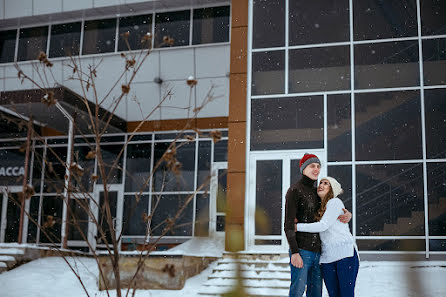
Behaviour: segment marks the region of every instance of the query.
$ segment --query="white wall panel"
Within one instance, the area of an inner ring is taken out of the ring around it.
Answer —
[[[80,10],[90,8],[94,7],[93,6],[93,0],[63,0],[63,11],[67,11]]]
[[[203,118],[204,117],[221,117],[229,115],[229,80],[226,76],[221,78],[201,79],[198,80],[197,89],[197,107],[203,104],[207,97],[206,95],[213,86],[212,92],[214,99],[210,102],[206,104],[197,117]]]
[[[220,46],[198,47],[195,50],[196,76],[198,78],[213,77],[217,77],[226,76],[229,72],[230,58],[230,45],[222,45]]]
[[[0,19],[4,19],[5,17],[4,11],[5,5],[5,0],[0,0]]]
[[[0,77],[1,79],[5,77],[5,68],[7,67],[3,66],[0,66]]]
[[[93,0],[93,3],[94,7],[102,7],[115,5],[124,4],[125,2],[125,0]]]
[[[60,61],[53,61],[53,66],[50,71],[51,71],[52,75],[51,74],[47,77],[50,81],[50,87],[54,87],[58,84],[63,84],[63,61],[59,60]]]
[[[156,52],[151,52],[142,65],[138,72],[136,78],[135,76],[134,82],[153,82],[155,77],[160,77],[159,57],[160,53],[159,51],[154,51]]]
[[[165,81],[179,79],[188,79],[186,78],[194,74],[194,56],[193,49],[174,49],[170,50],[161,50],[160,52],[161,74],[161,78]]]
[[[5,91],[12,91],[21,90],[32,89],[36,88],[32,83],[27,80],[24,81],[22,85],[21,81],[16,77],[12,78],[5,78]]]
[[[53,13],[57,13],[62,11],[62,1],[60,0],[34,0],[34,10],[33,15],[46,14]]]
[[[27,16],[31,16],[33,12],[33,0],[5,0],[5,18],[11,18]]]
[[[6,66],[7,65],[3,66],[4,72],[4,77],[16,77],[17,79],[17,72],[18,72],[14,66],[15,65],[8,65]]]
[[[71,65],[71,61],[64,60],[63,65],[64,63],[63,70],[63,79],[62,83],[63,85],[81,96],[85,96],[82,90],[81,82],[78,80],[78,76],[77,72],[73,74],[73,69],[68,65]],[[85,72],[88,73],[88,65],[94,65],[94,61],[93,58],[83,58],[79,67]],[[92,95],[92,91],[91,87],[87,93],[86,88],[86,83],[84,83],[84,88],[86,92],[88,100],[94,102],[94,99]],[[82,79],[88,79],[85,75]]]
[[[127,114],[126,121],[140,121],[147,117],[154,109],[158,105],[160,101],[159,91],[159,85],[155,83],[137,83],[132,85],[129,95],[127,97]],[[159,110],[156,110],[147,120],[151,121],[160,119],[160,115]]]
[[[192,96],[190,99],[190,87],[186,84],[186,80],[182,81],[171,81],[163,82],[161,96],[164,96],[170,89],[172,95],[163,102],[161,110],[161,120],[187,118],[192,116],[194,107],[195,97],[195,93],[192,89]],[[189,113],[187,112],[189,107]]]

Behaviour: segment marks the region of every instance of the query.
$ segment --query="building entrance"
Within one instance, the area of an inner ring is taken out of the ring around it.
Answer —
[[[19,231],[20,221],[20,214],[21,210],[19,193],[21,192],[22,187],[8,187],[2,189],[0,195],[0,242],[18,242]]]

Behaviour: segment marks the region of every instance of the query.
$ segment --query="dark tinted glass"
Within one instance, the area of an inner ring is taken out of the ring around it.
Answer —
[[[98,224],[104,233],[97,232],[96,238],[98,243],[104,244],[106,243],[111,244],[112,241],[111,232],[114,232],[115,230],[113,225],[109,224],[107,217],[108,217],[106,208],[107,204],[105,198],[105,193],[100,191],[100,197],[98,215]],[[108,199],[111,217],[112,221],[115,221],[117,210],[117,191],[108,191]]]
[[[437,35],[446,33],[446,2],[443,0],[420,0],[420,4],[421,24],[422,35]]]
[[[66,147],[48,147],[46,154],[45,170],[44,181],[44,191],[50,193],[63,193],[64,185],[64,176],[66,172],[65,162],[66,162],[67,151]]]
[[[127,150],[126,172],[125,189],[126,192],[130,192],[149,191],[149,180],[151,169],[151,143],[145,144],[134,144],[128,145]]]
[[[290,185],[292,185],[298,181],[299,181],[302,176],[301,172],[300,174],[300,169],[299,165],[300,159],[292,159],[294,160],[290,160]]]
[[[345,90],[350,88],[350,51],[349,46],[336,46],[334,47],[297,49],[289,51],[289,92],[294,93],[316,91]]]
[[[153,234],[157,236],[163,234],[165,227],[169,230],[166,234],[166,236],[192,236],[193,212],[193,199],[186,205],[189,195],[164,195],[160,197],[158,207],[154,210],[155,205],[157,202],[155,197],[152,201],[153,218],[151,222],[151,230]],[[170,221],[174,218],[178,213],[179,215],[178,219],[171,225],[166,222]],[[180,211],[184,206],[184,210],[180,212]]]
[[[309,1],[301,0],[289,0],[289,45],[315,44],[322,43],[349,41],[349,0],[343,0]]]
[[[15,49],[17,30],[11,30],[9,31],[1,31],[0,34],[0,63],[5,63],[12,62],[14,61]]]
[[[328,176],[334,177],[341,185],[344,192],[338,197],[343,201],[345,208],[351,212],[355,217],[355,213],[353,213],[352,202],[352,167],[349,165],[341,166],[328,166]],[[349,223],[350,230],[353,232],[352,226],[353,224],[353,219]]]
[[[39,27],[22,29],[20,30],[19,41],[18,54],[17,61],[33,60],[37,59],[41,51],[42,52],[46,53],[47,47],[48,29],[48,25],[43,27]]]
[[[216,230],[217,232],[221,232],[225,231],[225,218],[227,217],[223,216],[217,216],[216,221]]]
[[[70,199],[70,210],[67,214],[68,222],[69,226],[68,227],[68,240],[77,240],[84,241],[88,236],[88,226],[89,216],[87,211],[85,210],[89,208],[89,199]]]
[[[446,39],[430,39],[428,40],[423,40],[422,47],[423,51],[423,55],[424,85],[442,85],[446,84],[446,77],[445,73],[446,63]]]
[[[444,239],[432,239],[430,240],[429,241],[429,250],[432,251],[446,251],[446,240]]]
[[[150,198],[148,195],[144,195],[136,197],[135,195],[126,195],[124,198],[123,226],[123,235],[128,235],[145,236],[147,231],[147,227],[149,207],[149,202]]]
[[[56,25],[51,25],[51,35],[49,57],[53,57],[72,56],[79,55],[80,45],[81,25],[80,21],[76,23],[72,23]]]
[[[159,47],[180,46],[189,45],[190,19],[190,10],[186,10],[182,11],[170,12],[156,14],[155,21],[155,47]],[[174,39],[173,45],[170,45],[163,43],[163,38],[166,36]]]
[[[95,164],[95,160],[90,158],[87,154],[94,149],[87,146],[76,146],[74,150],[73,162],[75,162],[83,169],[80,171],[72,170],[72,182],[79,192],[93,192],[93,186],[94,182],[92,178],[91,178],[94,174]]]
[[[6,150],[0,150],[0,184],[3,186],[13,185],[22,186],[23,184],[23,178],[25,174],[25,152],[22,152],[18,149],[10,149]]]
[[[441,163],[427,163],[428,185],[428,203],[429,225],[429,236],[446,236],[446,161]]]
[[[193,10],[193,44],[201,44],[210,43],[225,42],[229,41],[229,24],[230,6],[223,6],[221,7],[217,7],[197,9]]]
[[[355,116],[356,134],[355,138],[356,156],[356,160],[393,160],[416,159],[422,158],[421,137],[420,100],[418,91],[401,91],[397,92],[365,93],[355,95]]]
[[[364,251],[424,251],[426,248],[425,239],[387,239],[369,240],[359,239],[356,240],[359,250]],[[420,292],[420,295],[423,295],[424,292]]]
[[[152,34],[152,14],[148,15],[143,15],[137,16],[123,17],[119,19],[119,32],[118,51],[137,50],[137,49],[148,48],[151,44],[151,40],[147,40],[146,42],[142,42],[144,36],[148,33]],[[128,37],[122,36],[127,32],[129,33]],[[127,39],[128,45],[125,40]]]
[[[32,186],[33,186],[36,193],[40,192],[41,182],[42,173],[43,155],[43,149],[41,148],[35,148],[33,156],[32,171]],[[36,145],[38,144],[36,141]]]
[[[27,239],[27,243],[37,243],[37,239],[38,227],[36,224],[38,224],[39,211],[40,205],[40,197],[38,196],[33,196],[35,197],[31,197],[30,202],[29,215],[28,224]],[[0,212],[1,210],[1,204],[0,206]],[[1,198],[0,201],[1,203]]]
[[[385,0],[362,0],[353,2],[353,14],[354,26],[353,31],[355,40],[366,40],[386,38],[392,38],[413,36],[417,36],[417,13],[416,0],[387,1]]]
[[[119,152],[123,149],[123,145],[101,145],[101,149],[104,168],[105,168],[105,172],[107,179],[107,184],[120,184],[122,180],[122,168],[123,154]],[[102,183],[102,178],[100,172],[100,168],[99,163],[97,171],[100,177],[98,181],[99,184]],[[120,155],[119,160],[118,155]]]
[[[419,67],[418,63],[419,59],[418,45],[418,41],[401,41],[397,42],[390,42],[371,44],[363,44],[355,45],[355,88],[361,89],[372,88],[399,87],[414,86],[419,86]]]
[[[116,28],[116,20],[114,17],[113,19],[109,19],[90,21],[86,21],[84,25],[84,35],[82,55],[102,53],[110,52],[114,52],[115,48]]]
[[[351,160],[351,99],[349,94],[340,94],[338,95],[328,95],[327,104],[327,134],[328,150],[327,148],[328,161],[347,161]]]
[[[253,48],[264,48],[280,46],[285,46],[285,0],[253,0]]]
[[[223,162],[228,160],[227,156],[228,154],[228,141],[226,140],[221,140],[214,144],[214,162]]]
[[[226,169],[219,169],[217,173],[218,180],[217,197],[217,213],[225,213],[226,211],[226,205],[227,197],[226,199],[227,193],[227,173]]]
[[[251,101],[251,150],[301,149],[318,148],[323,148],[323,96],[313,96],[311,97],[281,98],[279,99],[256,99]]]
[[[280,235],[283,228],[282,219],[282,160],[262,160],[256,162],[256,195],[255,228],[255,235]]]
[[[426,149],[427,157],[431,159],[442,158],[446,158],[446,121],[445,123],[446,115],[446,89],[435,89],[431,90],[425,90],[424,96],[425,106],[426,139]]]
[[[198,151],[198,164],[197,189],[204,186],[200,189],[204,191],[209,190],[210,186],[211,164],[211,141],[200,141]]]
[[[207,194],[199,194],[197,195],[196,196],[196,204],[195,227],[195,236],[208,236],[209,234],[209,195]]]
[[[63,205],[63,196],[44,196],[43,198],[41,216],[41,224],[42,230],[40,233],[40,242],[45,243],[60,242],[61,234],[62,215]]]
[[[271,52],[256,52],[252,54],[252,81],[251,85],[252,95],[256,95],[275,94],[284,93],[284,84],[285,75],[284,71],[285,67],[285,51],[273,51]]]
[[[356,168],[356,187],[357,192],[356,197],[357,201],[356,205],[357,231],[357,235],[362,236],[369,235],[373,236],[390,235],[424,235],[423,169],[422,164],[389,164],[387,165],[358,165]]]
[[[20,223],[20,212],[21,214],[20,199],[18,193],[8,193],[7,197],[6,220],[6,229],[4,241],[7,242],[18,242],[19,229]]]

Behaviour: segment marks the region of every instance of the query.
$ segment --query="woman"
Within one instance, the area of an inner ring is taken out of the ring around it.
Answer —
[[[338,216],[343,214],[344,204],[337,196],[343,193],[341,186],[333,177],[326,177],[321,179],[320,183],[317,189],[317,193],[321,200],[321,205],[316,216],[317,223],[297,223],[297,230],[300,232],[320,232],[320,236],[322,248],[320,260],[323,278],[330,297],[349,297],[354,296],[354,290],[359,267],[359,258],[357,252],[357,248],[352,235],[349,230],[349,226],[337,220]]]

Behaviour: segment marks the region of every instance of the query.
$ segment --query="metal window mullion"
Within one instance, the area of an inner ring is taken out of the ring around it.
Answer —
[[[84,39],[85,23],[85,19],[82,19],[81,24],[81,28],[80,41],[79,56],[82,56],[83,54],[83,47]]]
[[[424,84],[423,61],[422,45],[421,34],[421,19],[420,4],[420,0],[416,0],[417,12],[417,22],[418,36],[419,58],[420,99],[420,108],[422,135],[422,143],[423,165],[423,177],[424,207],[425,229],[426,258],[429,258],[429,223],[428,196],[427,177],[426,148],[426,136],[425,115],[424,92]]]
[[[150,154],[151,154],[150,160],[149,187],[149,194],[148,213],[150,217],[152,209],[153,185],[153,179],[155,178],[154,169],[154,155],[155,145],[154,141],[155,137],[154,133],[152,133],[152,138],[150,143],[151,145],[151,150]],[[148,242],[150,239],[150,235],[149,233],[146,239]],[[147,227],[150,228],[150,226]]]
[[[328,98],[327,94],[324,94],[323,99],[323,117],[324,117],[323,121],[324,141],[324,162],[327,169],[325,170],[327,170],[326,174],[328,175],[328,113],[327,115],[328,107]]]
[[[48,28],[47,41],[46,52],[46,54],[49,58],[50,42],[51,36],[52,24],[49,24]]]
[[[154,11],[152,14],[152,24],[151,31],[152,35],[151,42],[151,47],[153,50],[155,43],[154,44],[155,39],[155,29],[156,21],[155,23],[156,14]]]
[[[286,0],[285,3],[285,62],[285,74],[284,81],[285,87],[284,85],[285,94],[288,94],[289,90],[289,47],[288,49],[289,43],[289,0]]]
[[[116,17],[116,23],[115,40],[115,44],[114,53],[117,53],[118,51],[119,34],[119,29],[120,17],[118,17],[120,16]]]
[[[18,60],[18,49],[19,45],[20,31],[20,25],[17,29],[16,37],[15,46],[14,61],[17,62]]]
[[[189,37],[189,46],[193,44],[192,40],[193,36],[193,13],[194,9],[192,7],[190,10],[190,20]]]
[[[195,192],[197,188],[198,174],[198,156],[199,144],[198,139],[198,135],[196,132],[195,143],[195,167],[194,172],[195,170],[194,179],[194,190]],[[196,193],[194,193],[193,204],[192,224],[192,236],[196,235],[195,234],[195,230],[196,210]]]

